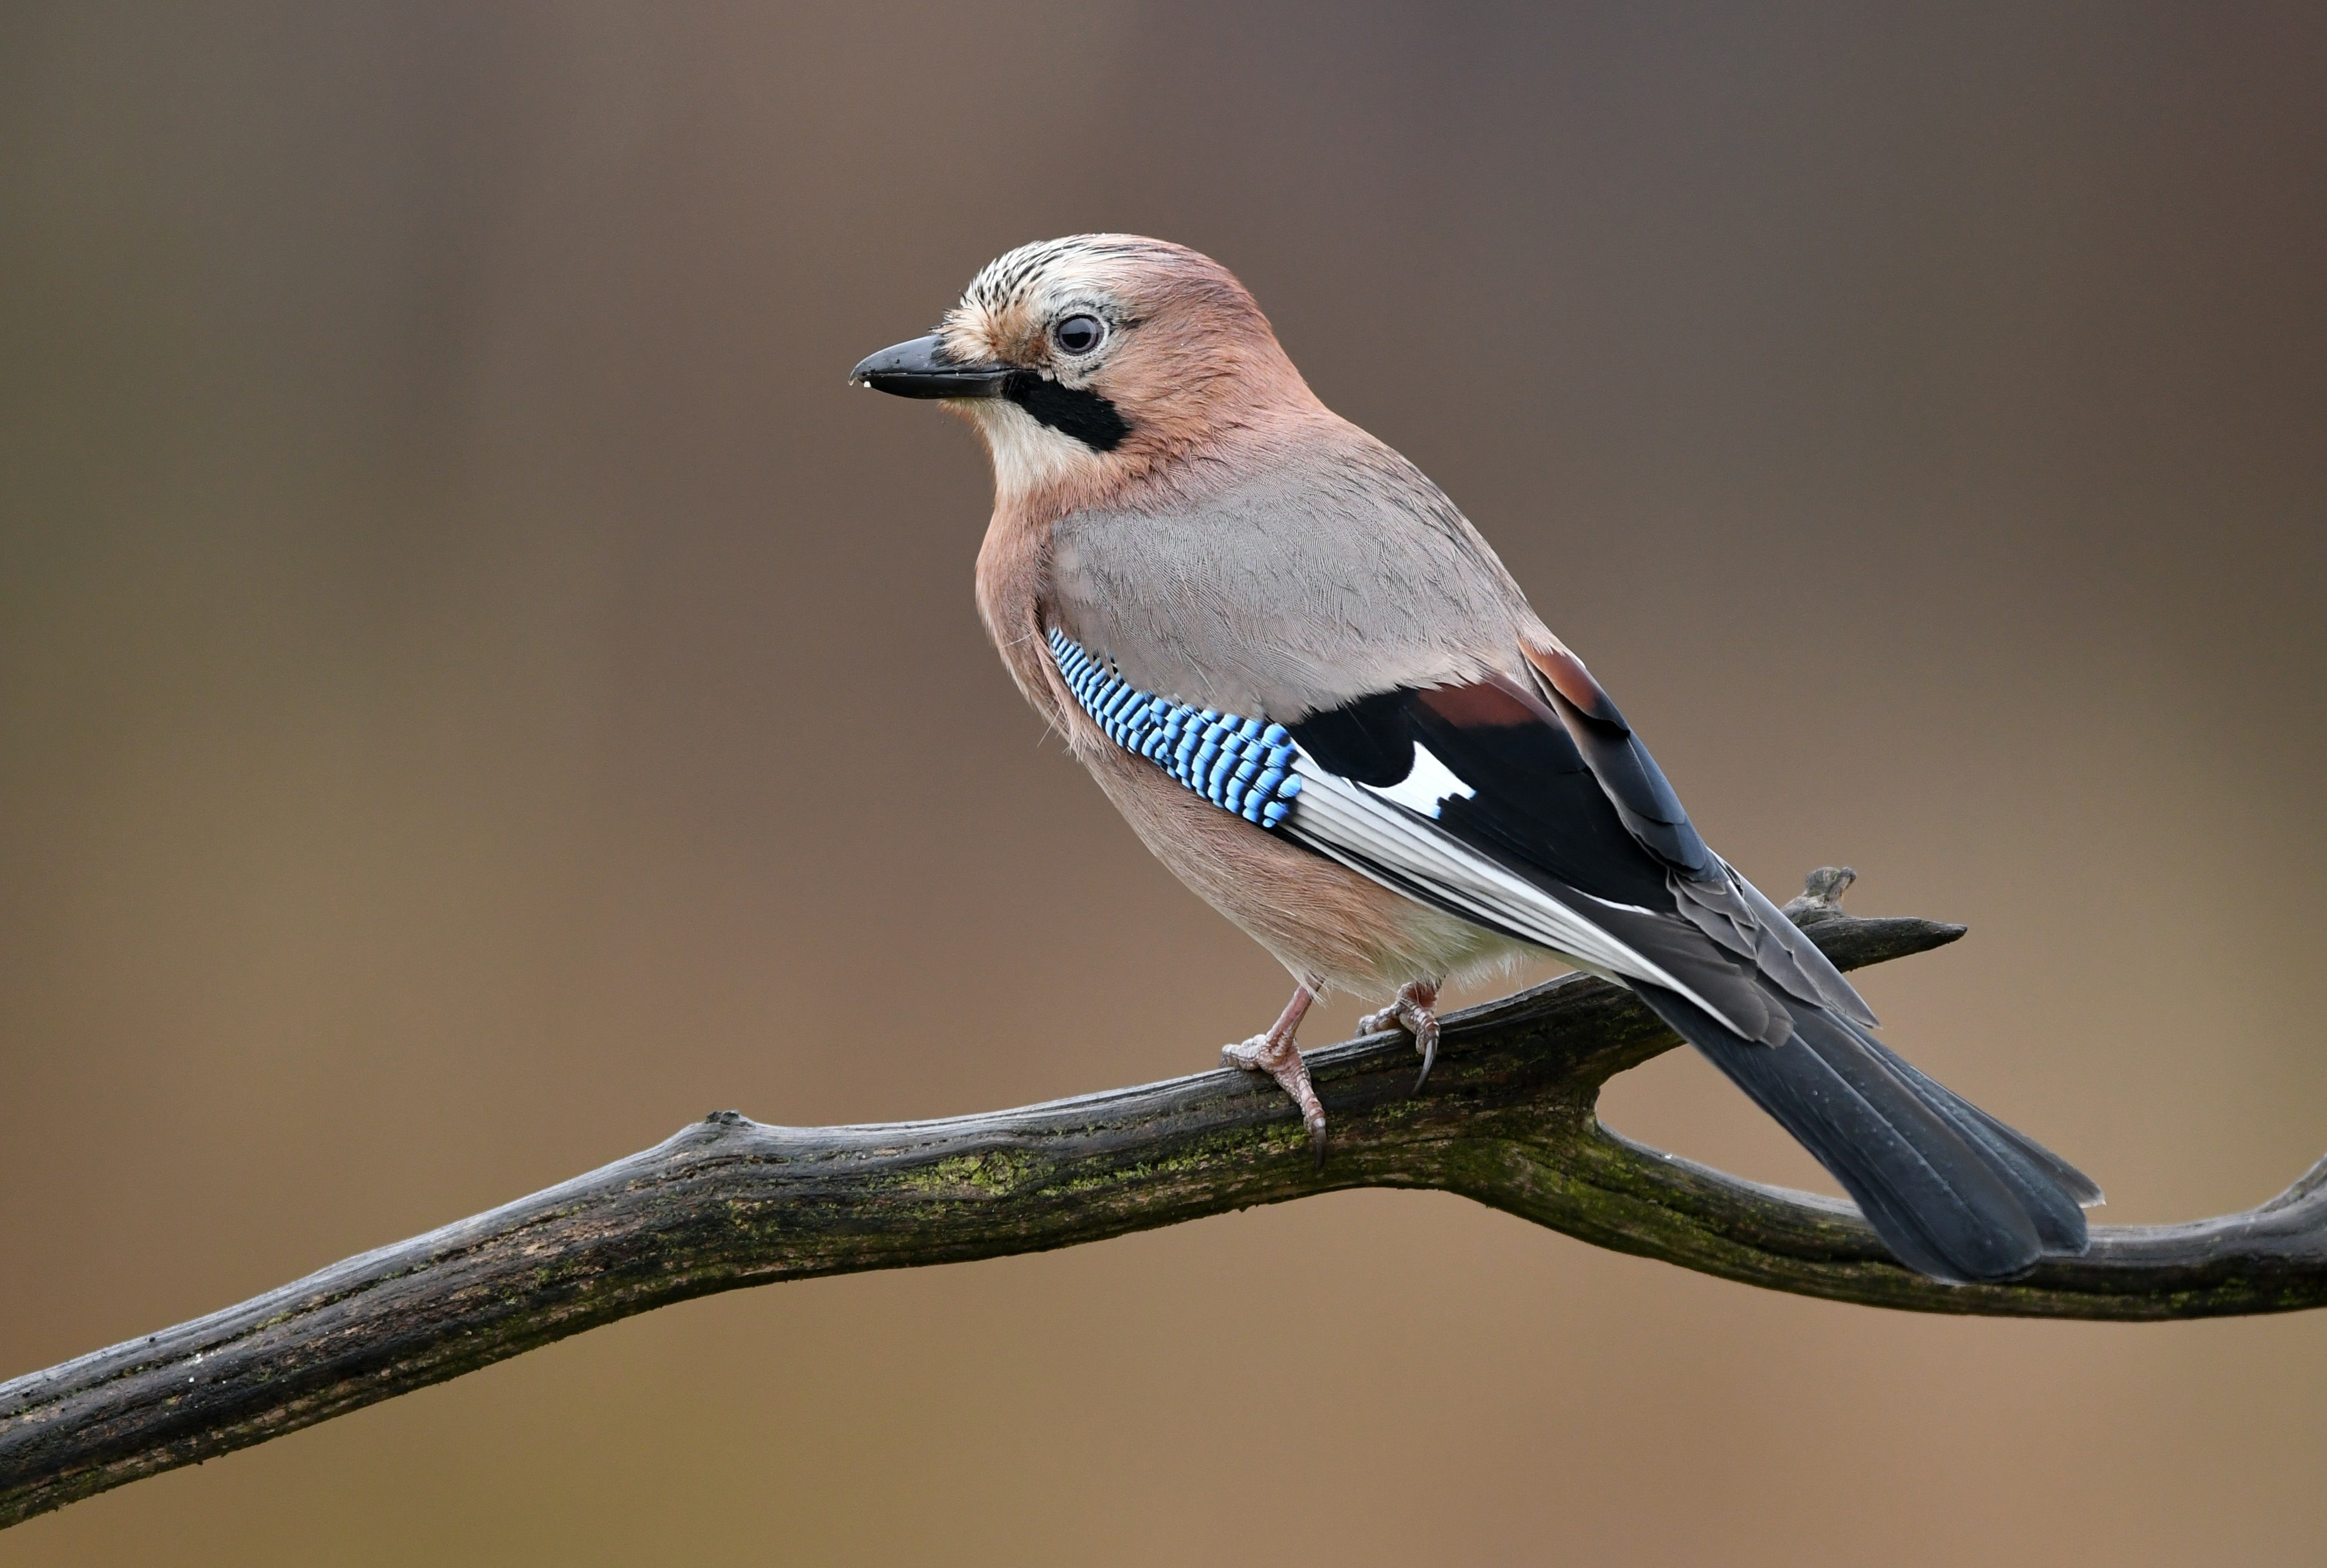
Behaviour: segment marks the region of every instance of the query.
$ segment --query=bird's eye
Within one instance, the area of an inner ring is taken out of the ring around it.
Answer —
[[[1061,320],[1053,330],[1053,337],[1060,349],[1071,355],[1088,354],[1098,347],[1107,334],[1105,325],[1098,317],[1086,313],[1079,313]]]

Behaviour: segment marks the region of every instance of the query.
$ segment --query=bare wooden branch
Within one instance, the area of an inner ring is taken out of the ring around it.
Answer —
[[[631,1314],[713,1292],[813,1275],[949,1262],[1066,1246],[1245,1207],[1365,1185],[1455,1191],[1593,1243],[1780,1291],[1938,1313],[2140,1320],[2282,1311],[2327,1304],[2327,1160],[2260,1209],[2185,1225],[2098,1228],[2086,1257],[2048,1260],[2009,1284],[1943,1286],[1898,1266],[1848,1204],[1747,1182],[1628,1140],[1600,1125],[1593,1106],[1605,1080],[1680,1043],[1625,991],[1573,975],[1447,1019],[1438,1069],[1419,1096],[1406,1038],[1380,1035],[1311,1052],[1311,1071],[1332,1118],[1330,1158],[1318,1172],[1293,1107],[1269,1080],[1226,1070],[986,1115],[884,1125],[786,1129],[721,1111],[648,1150],[500,1209],[350,1259],[235,1307],[0,1385],[0,1526],[136,1479],[242,1448]],[[1850,873],[1827,870],[1788,911],[1846,969],[1953,942],[1964,929],[1914,919],[1856,919],[1834,902]]]

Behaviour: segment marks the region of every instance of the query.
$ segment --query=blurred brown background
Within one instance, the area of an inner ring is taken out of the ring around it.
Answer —
[[[2117,1221],[2193,1218],[2263,1199],[2327,1148],[2322,763],[2327,763],[2327,15],[2314,6],[1340,7],[14,4],[0,18],[0,1366],[10,1376],[202,1311],[646,1145],[715,1106],[801,1124],[980,1109],[1196,1069],[1274,1014],[1283,976],[1151,863],[1023,707],[977,629],[968,584],[988,492],[970,436],[930,410],[843,390],[855,358],[927,327],[983,259],[1023,239],[1111,227],[1182,238],[1239,269],[1320,392],[1444,483],[1643,727],[1713,841],[1782,900],[1821,862],[1861,868],[1854,908],[1966,919],[1967,942],[1868,977],[1895,1042],[2102,1179]],[[767,1289],[670,1309],[0,1535],[0,1564],[632,1563],[707,1558],[953,1563],[2313,1563],[2327,1557],[2327,1316],[2138,1328],[1926,1320],[1775,1296],[1592,1249],[1444,1196],[1342,1195],[1040,1257]],[[1735,1170],[1813,1186],[1819,1174],[1707,1069],[1677,1053],[1617,1086],[1611,1122]],[[1201,979],[1177,1013],[1127,1003],[1158,971]]]

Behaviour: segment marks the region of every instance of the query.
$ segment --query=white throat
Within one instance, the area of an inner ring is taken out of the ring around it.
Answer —
[[[1042,424],[1017,405],[1004,399],[979,400],[968,405],[991,453],[999,502],[1020,501],[1075,474],[1089,471],[1098,456],[1082,443]]]

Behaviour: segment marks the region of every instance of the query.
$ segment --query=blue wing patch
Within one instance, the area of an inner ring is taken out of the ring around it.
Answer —
[[[1055,627],[1049,633],[1050,647],[1073,698],[1118,746],[1158,764],[1195,794],[1263,827],[1276,828],[1289,815],[1302,783],[1293,771],[1297,749],[1290,733],[1279,724],[1181,704],[1133,687]]]

